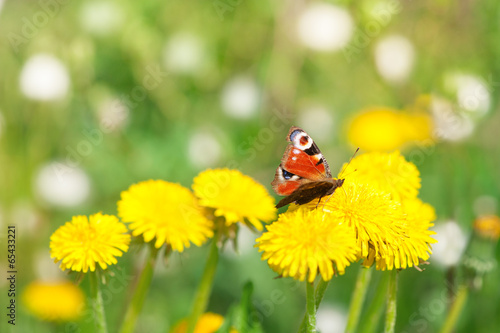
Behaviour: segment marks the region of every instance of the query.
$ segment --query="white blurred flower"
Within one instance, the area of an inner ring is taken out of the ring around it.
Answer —
[[[349,12],[344,8],[327,3],[313,3],[307,7],[299,17],[297,29],[299,40],[306,46],[312,49],[320,51],[335,51],[339,50],[347,44],[352,36],[354,28],[353,20]]]
[[[379,41],[375,47],[375,62],[378,73],[387,81],[393,83],[400,83],[405,81],[409,77],[414,63],[415,53],[412,43],[406,37],[395,35],[386,37]]]
[[[193,134],[190,139],[188,146],[188,155],[189,159],[193,165],[204,168],[213,166],[217,164],[220,159],[222,151],[221,146],[217,139],[211,134],[206,132],[201,131]]]
[[[105,128],[110,130],[115,131],[119,130],[123,128],[127,125],[130,113],[128,107],[118,98],[113,99],[108,98],[101,102],[98,108],[98,115],[100,124]]]
[[[67,70],[60,60],[49,54],[36,54],[29,59],[23,66],[20,76],[20,88],[23,94],[27,97],[36,100],[44,101],[57,100],[65,97],[69,89],[70,81],[69,75]]]
[[[451,141],[459,141],[465,139],[473,133],[474,129],[474,124],[471,119],[456,111],[450,102],[438,96],[432,96],[431,103],[431,109],[433,117],[435,136],[439,139]]]
[[[347,323],[347,316],[344,310],[336,306],[331,305],[327,303],[326,304],[322,304],[317,313],[317,327],[320,332],[325,333],[339,333],[344,332],[345,327]]]
[[[457,73],[446,75],[445,80],[446,88],[450,91],[456,94],[458,106],[463,110],[467,111],[476,116],[483,116],[488,112],[491,102],[491,97],[486,83],[480,78],[476,76],[467,74],[458,74]]]
[[[166,68],[171,72],[185,74],[195,73],[202,68],[205,58],[205,51],[202,42],[199,37],[193,34],[185,32],[181,32],[172,36],[167,43],[163,52],[163,61]]]
[[[3,8],[4,2],[6,0],[0,0],[0,14]]]
[[[437,234],[433,236],[438,242],[432,246],[433,253],[430,260],[437,263],[442,266],[449,267],[457,264],[463,253],[467,244],[467,237],[457,223],[453,221],[447,221],[436,225],[433,229]]]
[[[104,36],[120,31],[125,21],[125,15],[122,7],[116,3],[111,1],[91,1],[84,3],[80,13],[80,22],[83,28],[90,33],[97,35]]]
[[[34,188],[35,193],[45,202],[52,205],[62,207],[71,207],[76,206],[82,203],[89,197],[90,191],[90,180],[86,173],[81,169],[77,167],[71,167],[61,163],[56,162],[52,162],[39,169],[35,177]]]
[[[20,201],[15,203],[11,209],[10,215],[10,219],[12,223],[16,225],[21,235],[28,235],[33,236],[38,234],[38,225],[40,221],[40,216],[32,205],[28,202],[24,201]]]
[[[473,203],[473,209],[476,216],[478,216],[497,215],[498,205],[498,199],[492,196],[484,195],[476,198]]]
[[[334,122],[332,114],[329,110],[321,106],[314,106],[305,109],[300,112],[298,116],[298,126],[307,129],[307,132],[313,137],[315,141],[320,142],[326,142],[332,139],[333,135],[333,128]]]
[[[252,117],[258,108],[260,100],[260,90],[256,82],[251,78],[244,76],[237,76],[226,83],[222,93],[222,107],[225,113],[236,118],[245,119]]]
[[[58,264],[54,263],[54,259],[51,259],[49,255],[47,254],[47,250],[40,250],[35,253],[33,263],[34,267],[34,271],[37,279],[44,281],[58,281],[64,279],[65,273],[60,269]]]

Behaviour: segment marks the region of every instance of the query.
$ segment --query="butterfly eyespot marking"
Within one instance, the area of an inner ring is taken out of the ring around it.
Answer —
[[[293,146],[302,150],[306,150],[310,148],[313,144],[313,140],[304,132],[300,130],[294,130],[290,135],[290,141],[292,142]]]
[[[283,169],[282,170],[283,178],[287,180],[291,179],[291,178],[295,175]]]

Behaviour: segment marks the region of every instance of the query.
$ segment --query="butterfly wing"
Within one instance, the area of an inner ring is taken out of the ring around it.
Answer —
[[[275,192],[279,195],[290,195],[302,185],[309,182],[315,182],[324,180],[331,177],[331,173],[328,165],[321,152],[310,136],[303,130],[297,127],[292,127],[287,135],[287,139],[290,143],[286,149],[280,164],[276,171],[272,186]]]

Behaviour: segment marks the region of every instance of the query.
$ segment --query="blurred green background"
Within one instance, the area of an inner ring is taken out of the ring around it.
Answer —
[[[29,314],[19,297],[30,281],[60,279],[63,274],[49,257],[49,236],[74,215],[102,212],[115,215],[120,192],[138,181],[160,178],[190,187],[193,177],[208,167],[236,167],[269,188],[286,145],[285,137],[291,124],[302,127],[317,141],[335,174],[356,148],[347,140],[350,120],[367,108],[391,108],[405,114],[417,110],[432,119],[432,137],[405,145],[402,152],[419,167],[422,175],[421,198],[436,207],[439,244],[424,273],[411,269],[401,272],[396,332],[433,332],[441,326],[448,304],[446,288],[472,229],[472,221],[479,215],[498,214],[500,175],[499,115],[500,57],[500,3],[494,0],[472,1],[281,1],[261,2],[240,0],[162,1],[0,0],[0,234],[3,247],[8,224],[17,227],[17,326],[6,324],[7,279],[0,279],[2,317],[1,332],[93,331],[88,315],[77,322],[53,326]],[[238,301],[243,284],[250,279],[255,285],[255,304],[266,332],[295,332],[305,309],[304,288],[291,279],[278,279],[253,247],[256,235],[242,229],[239,255],[227,247],[218,268],[209,310],[224,315],[231,304]],[[207,253],[207,247],[189,249],[158,265],[136,332],[165,332],[188,313]],[[485,277],[482,289],[471,295],[456,332],[491,332],[500,330],[500,274],[498,268]],[[331,283],[318,320],[323,332],[341,332],[358,267],[356,263]],[[110,331],[114,331],[121,317],[129,281],[140,267],[139,252],[133,247],[112,270],[127,277],[121,289],[109,292],[106,309]],[[284,293],[285,303],[273,304],[271,295],[276,291]],[[6,254],[0,256],[1,272],[7,272]]]

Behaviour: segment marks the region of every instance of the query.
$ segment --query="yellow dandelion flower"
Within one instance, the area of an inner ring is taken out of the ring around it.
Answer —
[[[125,225],[119,222],[116,216],[98,213],[88,217],[86,216],[74,216],[71,221],[60,227],[53,233],[50,239],[51,258],[55,258],[55,262],[61,261],[60,269],[64,270],[69,269],[80,272],[95,271],[97,262],[103,270],[109,265],[118,263],[116,257],[122,256],[122,252],[127,252],[130,241],[130,236]]]
[[[431,117],[428,113],[419,112],[417,113],[402,113],[400,116],[400,130],[405,136],[405,142],[430,140],[432,137],[432,133],[433,125]]]
[[[218,314],[208,312],[202,315],[201,315],[196,324],[194,331],[194,333],[215,333],[222,325],[224,321],[224,317]],[[187,333],[188,323],[186,319],[184,319],[175,326],[171,333]],[[231,329],[229,333],[238,333],[237,330]]]
[[[367,265],[371,265],[374,260],[384,260],[389,265],[393,258],[399,242],[404,236],[404,229],[406,218],[400,203],[391,199],[389,194],[382,192],[371,186],[353,180],[344,183],[341,189],[336,190],[331,197],[323,198],[317,208],[326,212],[331,220],[351,227],[357,238],[357,254],[359,258],[367,259]],[[312,202],[305,206],[312,209],[316,208],[316,203]]]
[[[482,216],[476,219],[474,223],[474,230],[482,236],[486,238],[489,238],[493,240],[498,240],[500,237],[500,217],[493,215],[485,215],[487,216]]]
[[[132,185],[128,190],[121,192],[121,199],[118,203],[118,214],[123,221],[130,224],[133,236],[142,235],[146,243],[154,240],[156,249],[167,243],[173,250],[181,252],[186,248],[190,247],[190,243],[200,246],[209,238],[213,236],[213,223],[205,217],[204,209],[199,206],[195,197],[190,190],[178,184],[168,182],[161,180],[149,180]]]
[[[418,221],[425,221],[425,223],[429,223],[436,220],[436,215],[434,207],[427,203],[422,202],[419,198],[403,200],[402,204],[406,213],[413,215],[411,216],[416,216]]]
[[[406,141],[405,133],[400,129],[401,125],[401,119],[397,110],[386,108],[375,108],[366,110],[358,114],[351,122],[348,129],[348,139],[355,147],[359,147],[365,151],[388,151],[400,148]]]
[[[274,219],[276,212],[274,199],[269,194],[263,185],[259,184],[250,177],[242,174],[239,170],[219,169],[207,170],[201,173],[195,178],[192,186],[195,194],[199,199],[202,206],[209,207],[215,209],[214,215],[224,217],[227,226],[239,222],[245,222],[245,219],[258,230],[263,230],[261,221],[267,222]]]
[[[267,231],[257,241],[256,245],[262,253],[262,260],[267,260],[270,267],[284,277],[290,277],[302,281],[307,278],[309,282],[313,282],[319,272],[325,282],[330,280],[336,272],[343,274],[346,266],[356,259],[356,246],[354,230],[346,224],[342,224],[337,220],[329,218],[322,210],[311,210],[299,207],[297,210],[281,214],[277,221],[267,227]]]
[[[53,321],[66,321],[77,320],[82,313],[84,305],[84,294],[79,288],[72,283],[64,281],[52,282],[33,281],[24,290],[22,294],[22,300],[28,310],[37,317],[42,320]]]
[[[346,183],[354,179],[359,182],[369,183],[381,191],[391,194],[392,199],[400,201],[407,199],[415,199],[421,186],[421,182],[419,170],[413,163],[406,161],[399,151],[389,153],[372,152],[358,156],[352,160],[349,166],[349,170],[357,170],[354,172],[347,172],[345,179]],[[342,177],[343,171],[338,175]],[[343,170],[347,167],[344,163]]]
[[[402,206],[406,216],[406,221],[403,228],[404,232],[404,237],[397,243],[398,247],[394,254],[394,261],[400,261],[399,268],[404,269],[408,267],[417,266],[423,261],[427,260],[432,253],[431,244],[438,242],[430,236],[436,233],[430,230],[436,217],[434,208],[430,205],[417,198],[404,201]],[[391,264],[387,265],[387,262],[382,260],[376,260],[377,269],[384,270],[391,266]],[[407,260],[401,256],[406,256]]]
[[[432,121],[429,114],[422,112],[402,112],[388,108],[375,108],[368,109],[356,115],[348,126],[348,140],[355,146],[367,151],[389,151],[402,148],[407,144],[413,141],[420,141],[432,138]]]

